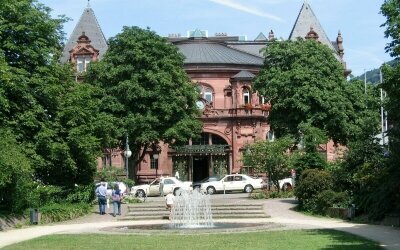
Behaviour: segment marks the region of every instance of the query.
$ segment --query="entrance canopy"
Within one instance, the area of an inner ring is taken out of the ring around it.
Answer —
[[[177,156],[181,156],[198,155],[224,155],[230,150],[230,146],[228,145],[183,145],[185,146],[174,147],[176,157]]]

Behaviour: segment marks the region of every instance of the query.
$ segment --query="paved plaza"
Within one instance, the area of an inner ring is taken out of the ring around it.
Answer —
[[[265,209],[270,218],[254,219],[235,219],[235,222],[257,223],[264,222],[276,223],[280,225],[279,229],[270,229],[274,230],[311,229],[333,229],[350,233],[378,242],[387,249],[400,249],[400,229],[392,227],[376,225],[358,224],[336,219],[322,218],[318,218],[305,215],[292,210],[296,203],[295,199],[272,199],[270,200],[265,200]],[[87,233],[108,233],[104,231],[100,231],[101,228],[128,225],[141,225],[170,223],[166,220],[128,221],[119,221],[117,216],[114,218],[111,214],[99,215],[96,210],[92,214],[73,220],[61,223],[39,226],[31,226],[26,228],[9,230],[4,232],[0,232],[0,247],[31,239],[45,235],[66,233],[70,234]],[[238,202],[244,202],[247,198],[248,194],[229,194],[225,195],[221,194],[212,196],[212,201],[221,202],[226,199],[233,200],[237,199]],[[147,202],[161,202],[164,198],[156,197],[154,198],[148,198]],[[217,220],[217,222],[230,222],[229,218],[222,220]],[[111,207],[107,212],[111,213]]]

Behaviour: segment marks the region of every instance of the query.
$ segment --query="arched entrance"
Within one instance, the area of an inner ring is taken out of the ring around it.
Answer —
[[[222,176],[230,172],[229,170],[230,152],[230,147],[224,138],[218,135],[210,133],[202,133],[199,139],[192,140],[191,144],[179,147],[174,147],[175,151],[172,156],[173,162],[173,173],[178,172],[182,180],[199,181],[209,176],[216,175]]]

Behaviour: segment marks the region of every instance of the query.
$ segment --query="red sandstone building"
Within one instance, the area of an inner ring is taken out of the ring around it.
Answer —
[[[178,172],[181,179],[196,181],[212,175],[223,175],[229,173],[252,172],[252,168],[244,167],[241,158],[247,146],[257,140],[273,140],[273,133],[267,121],[270,105],[260,96],[252,90],[252,81],[259,71],[263,64],[263,58],[260,50],[267,45],[270,40],[274,39],[274,33],[270,31],[267,38],[262,32],[253,41],[246,40],[239,36],[231,36],[221,33],[209,37],[206,31],[197,30],[189,32],[187,37],[172,35],[167,39],[176,46],[185,57],[184,68],[189,76],[197,85],[201,94],[197,103],[198,108],[202,110],[202,116],[198,118],[203,122],[203,130],[200,139],[189,141],[188,145],[176,148],[170,148],[166,145],[159,145],[157,152],[149,151],[143,161],[136,167],[129,166],[130,177],[140,182],[153,179],[158,175],[173,175]],[[107,49],[107,43],[92,9],[88,6],[84,11],[64,49],[61,61],[72,63],[77,73],[77,81],[86,69],[87,64],[93,61],[101,59]],[[294,39],[301,37],[308,39],[315,39],[331,48],[336,57],[344,64],[345,74],[350,73],[343,60],[343,52],[342,39],[340,32],[335,42],[330,41],[308,3],[304,2],[288,39]],[[122,151],[115,149],[104,150],[104,156],[98,160],[98,167],[116,166],[124,168],[124,161]],[[331,142],[325,145],[320,145],[320,149],[326,156],[326,160],[334,160],[337,155],[336,148]]]

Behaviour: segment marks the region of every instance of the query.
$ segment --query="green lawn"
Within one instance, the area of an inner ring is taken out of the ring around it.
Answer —
[[[151,250],[156,249],[171,249],[175,250],[182,249],[200,249],[205,250],[210,249],[214,250],[225,249],[247,249],[251,250],[264,249],[277,249],[281,250],[290,249],[344,249],[355,250],[382,249],[375,243],[353,235],[332,230],[298,230],[294,231],[270,231],[260,232],[238,233],[200,234],[201,235],[183,234],[142,235],[112,234],[90,234],[68,235],[49,235],[3,248],[6,249],[93,249],[147,249]]]

